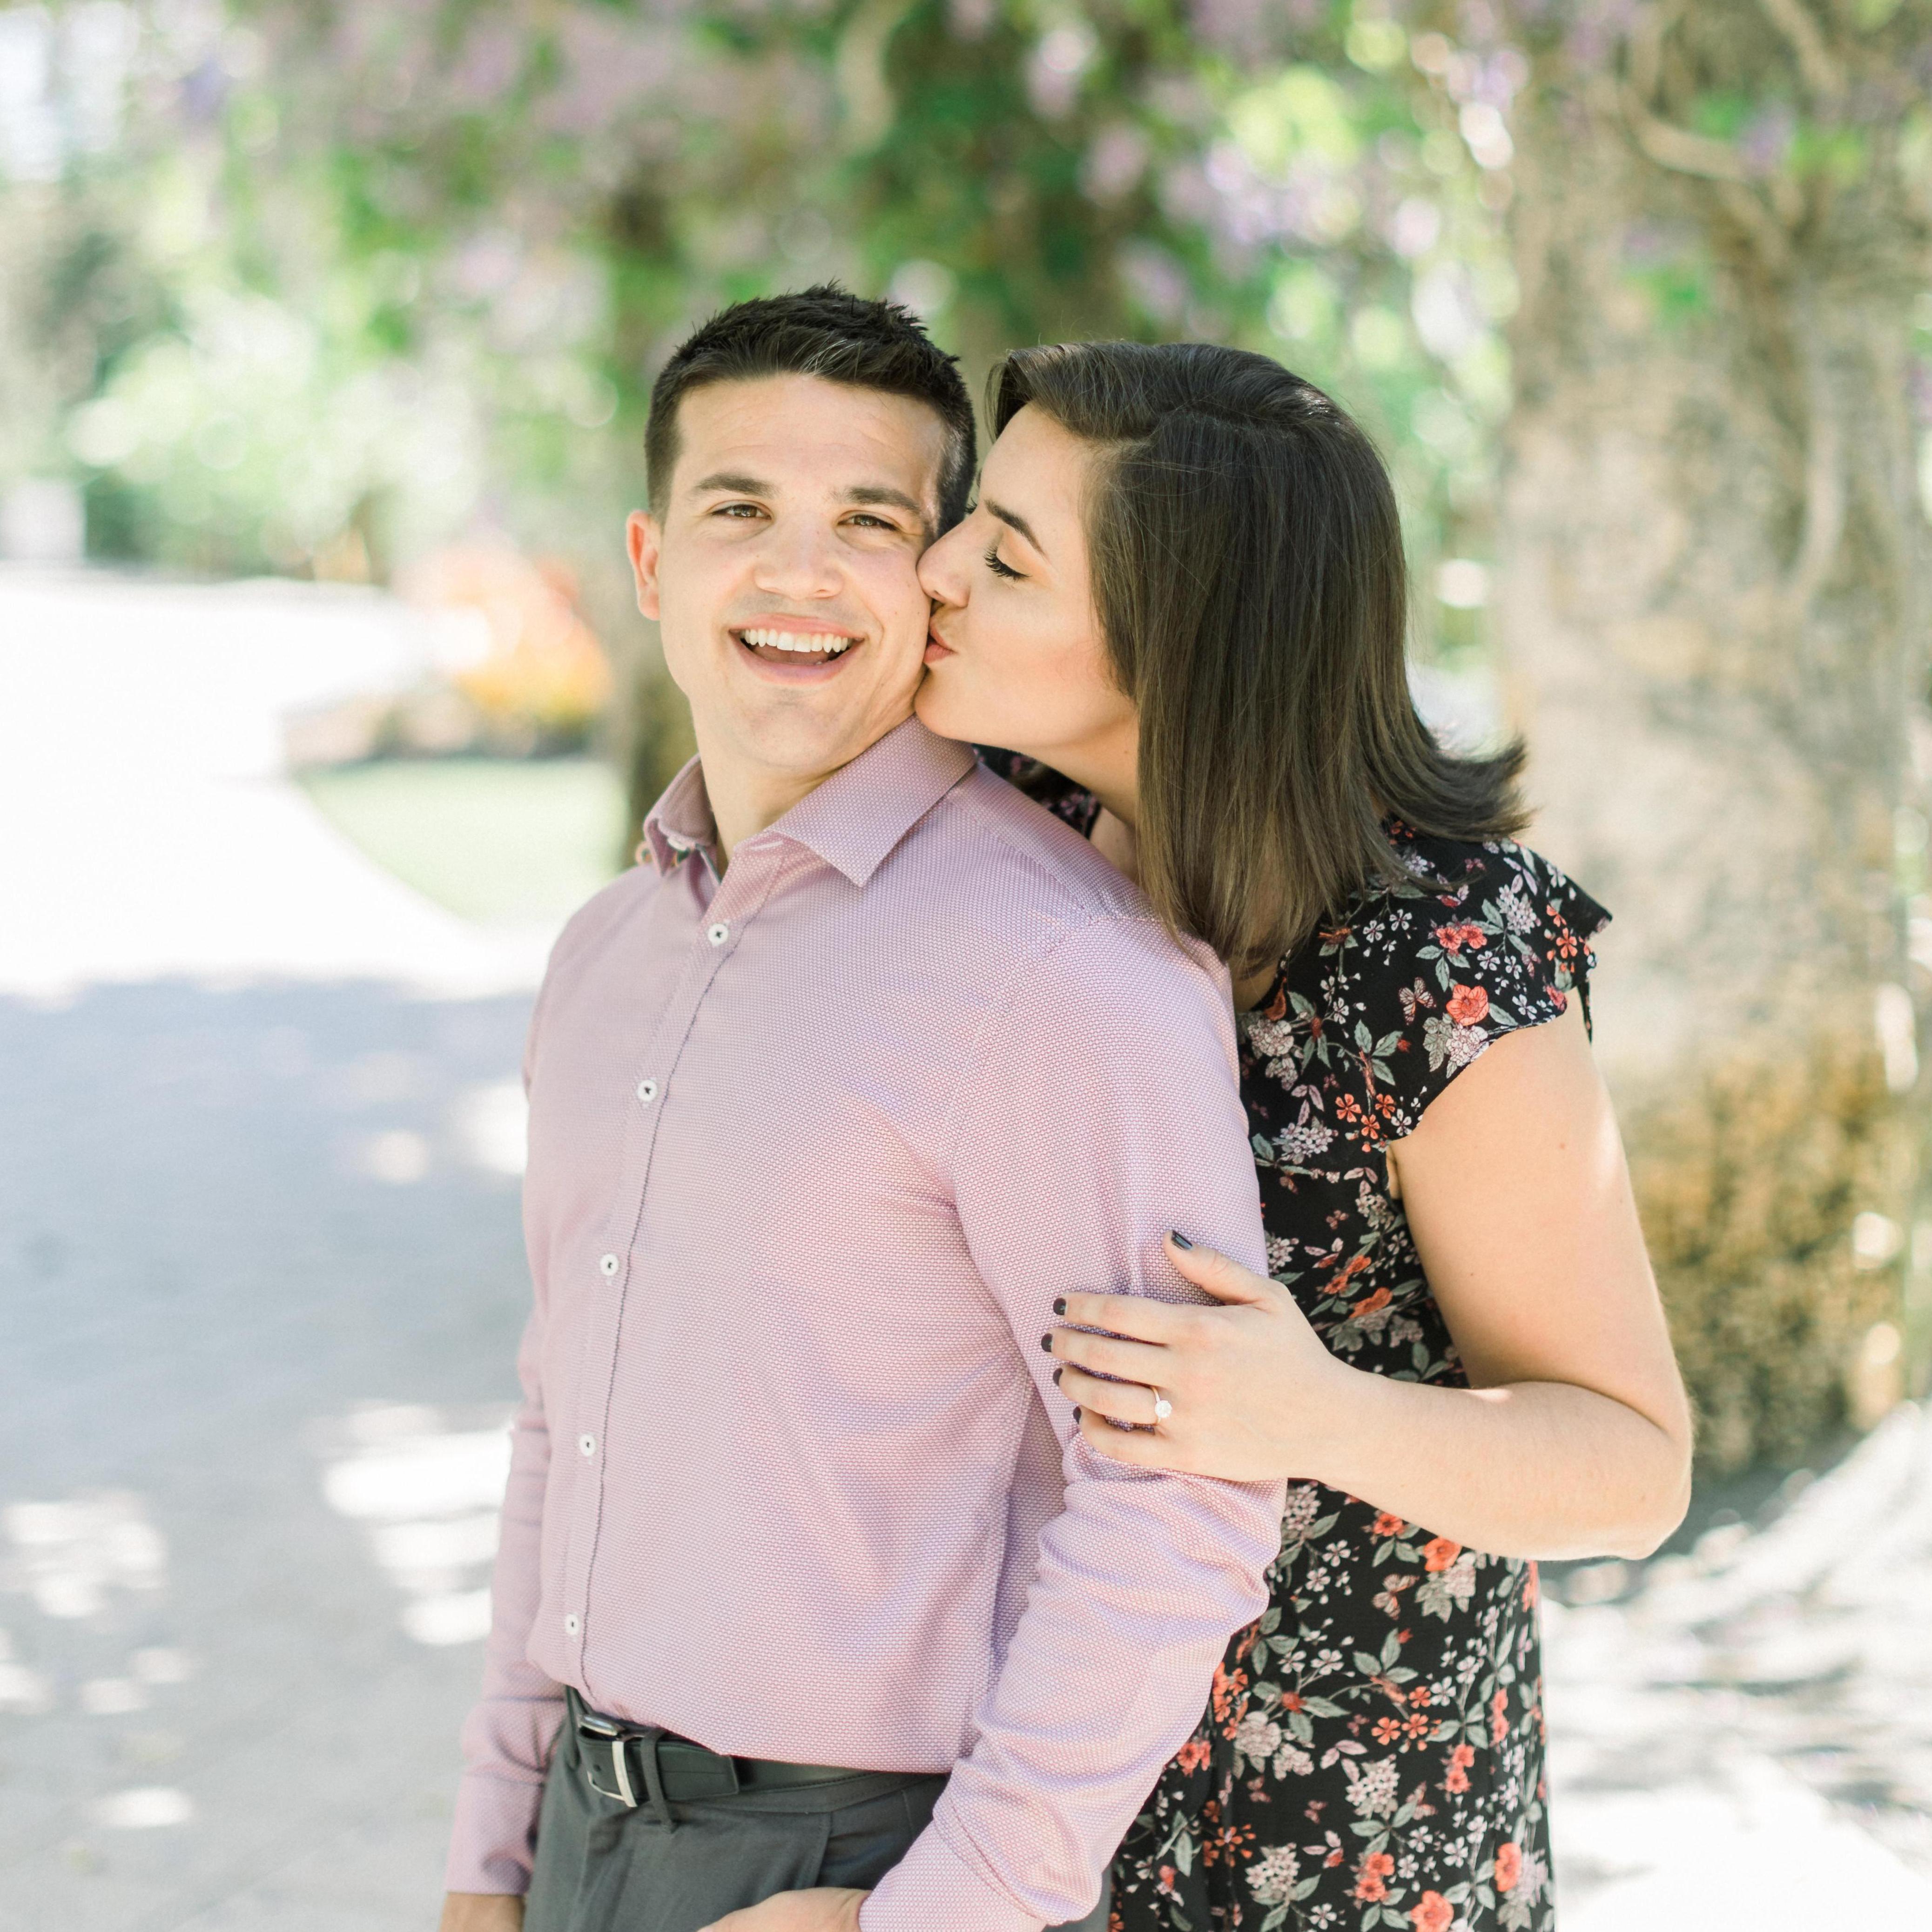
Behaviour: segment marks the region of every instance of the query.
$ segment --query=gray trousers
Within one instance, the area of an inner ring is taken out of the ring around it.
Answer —
[[[672,1807],[675,1828],[668,1831],[647,1805],[633,1810],[590,1787],[574,1726],[566,1721],[560,1734],[545,1783],[524,1932],[697,1932],[727,1912],[753,1905],[780,1892],[820,1886],[869,1888],[900,1860],[925,1826],[946,1782],[944,1776],[872,1772],[803,1789],[760,1791]],[[1094,1912],[1064,1932],[1106,1932],[1108,1900],[1106,1891]]]

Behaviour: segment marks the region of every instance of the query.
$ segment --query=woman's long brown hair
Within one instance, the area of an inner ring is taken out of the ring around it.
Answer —
[[[1096,448],[1087,514],[1094,593],[1115,676],[1139,711],[1140,882],[1162,918],[1207,941],[1240,974],[1267,967],[1371,882],[1407,877],[1383,828],[1390,814],[1418,831],[1475,841],[1513,835],[1525,820],[1516,785],[1524,754],[1516,744],[1490,758],[1457,758],[1440,746],[1415,711],[1406,671],[1406,574],[1396,497],[1378,453],[1358,424],[1324,394],[1266,357],[1214,345],[1090,342],[1016,350],[994,372],[992,412],[995,433],[1030,404]]]

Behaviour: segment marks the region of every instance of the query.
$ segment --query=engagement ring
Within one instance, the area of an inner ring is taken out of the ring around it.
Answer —
[[[1172,1403],[1163,1396],[1157,1388],[1153,1390],[1155,1398],[1154,1412],[1156,1422],[1166,1420],[1172,1414]]]

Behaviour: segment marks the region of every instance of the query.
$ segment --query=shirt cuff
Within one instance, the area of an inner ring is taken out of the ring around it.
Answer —
[[[482,1774],[470,1774],[459,1781],[445,1883],[446,1892],[522,1896],[529,1891],[543,1785]]]
[[[860,1906],[860,1932],[1041,1932],[1045,1922],[990,1886],[983,1875],[953,1850],[929,1824],[899,1864],[890,1871]]]

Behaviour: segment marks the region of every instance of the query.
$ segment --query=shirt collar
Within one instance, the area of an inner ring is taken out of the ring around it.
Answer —
[[[970,746],[936,736],[916,718],[908,718],[820,784],[769,829],[809,850],[861,887],[907,832],[974,768],[976,759]],[[694,849],[715,854],[716,832],[699,760],[694,758],[677,774],[645,820],[646,843],[660,872],[668,872]]]
[[[645,844],[659,873],[668,872],[688,853],[698,850],[716,858],[716,824],[706,792],[700,759],[694,756],[682,767],[647,814],[644,827]]]

